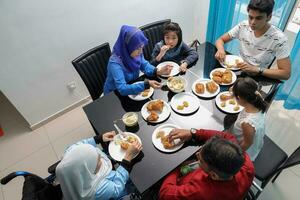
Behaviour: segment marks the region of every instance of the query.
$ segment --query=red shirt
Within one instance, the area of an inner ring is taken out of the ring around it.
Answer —
[[[159,197],[163,200],[174,200],[178,199],[183,200],[183,199],[194,200],[240,200],[244,198],[246,194],[250,187],[254,177],[254,167],[251,161],[249,156],[245,152],[245,160],[244,164],[240,170],[231,180],[225,181],[219,181],[213,180],[209,177],[207,173],[200,168],[188,174],[177,181],[180,175],[179,168],[170,173],[165,179],[161,187]],[[215,135],[219,135],[222,137],[232,141],[236,141],[235,137],[230,134],[213,130],[205,130],[201,129],[197,131],[196,136],[199,141],[205,141]]]

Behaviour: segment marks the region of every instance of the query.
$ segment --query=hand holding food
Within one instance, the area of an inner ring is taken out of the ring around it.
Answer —
[[[221,62],[224,62],[225,61],[226,53],[224,50],[218,50],[215,55],[215,58]]]
[[[153,89],[157,89],[161,88],[161,84],[158,82],[154,80],[149,80],[149,83],[150,87],[155,88]]]
[[[129,144],[127,149],[126,152],[124,159],[128,161],[131,161],[142,149],[142,144],[140,144],[136,139],[135,141]]]
[[[173,68],[173,66],[171,65],[166,65],[157,70],[157,74],[160,75],[169,75],[171,72]]]
[[[190,140],[192,136],[192,135],[189,130],[183,129],[174,129],[169,133],[168,137],[171,142],[175,140],[176,139],[180,139],[180,140],[185,142],[186,141]]]
[[[111,132],[107,132],[102,135],[102,138],[103,142],[113,141],[114,136],[116,135],[115,131],[109,131]]]

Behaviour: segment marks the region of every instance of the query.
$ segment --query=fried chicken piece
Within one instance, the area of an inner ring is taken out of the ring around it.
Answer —
[[[150,111],[157,111],[162,112],[164,104],[165,103],[161,100],[157,100],[155,101],[151,101],[147,106],[147,110]]]
[[[222,82],[227,84],[232,82],[232,75],[230,74],[231,75],[225,74],[222,76]]]
[[[121,141],[120,145],[123,150],[127,150],[129,146],[129,143],[125,141]]]
[[[217,91],[218,87],[219,86],[212,81],[211,81],[207,83],[206,84],[206,88],[209,93],[215,93]]]
[[[213,76],[213,81],[214,81],[219,84],[223,83],[222,82],[222,77],[218,76]]]
[[[221,102],[222,101],[226,101],[233,98],[231,95],[226,94],[222,94],[220,97]]]
[[[203,94],[205,90],[204,86],[205,85],[201,83],[197,83],[195,87],[196,93],[201,94]]]
[[[153,111],[151,111],[149,116],[147,117],[147,121],[157,121],[159,117],[157,113]]]
[[[147,97],[150,91],[150,89],[147,89],[143,91],[141,95],[144,97]]]
[[[158,131],[156,134],[156,138],[158,139],[159,138],[164,137],[165,133],[164,131]]]
[[[174,142],[170,142],[168,136],[165,136],[161,137],[161,142],[163,145],[165,149],[170,149],[174,147],[175,145],[175,143]]]
[[[214,71],[212,75],[213,76],[217,76],[222,77],[223,76],[223,72],[221,71],[217,71],[219,70],[215,71]]]

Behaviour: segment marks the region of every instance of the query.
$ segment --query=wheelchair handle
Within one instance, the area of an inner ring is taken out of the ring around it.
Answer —
[[[28,172],[23,171],[19,171],[17,172],[13,172],[9,174],[3,178],[1,180],[1,184],[4,185],[6,184],[13,179],[18,176],[24,176],[24,177],[28,175],[30,175],[30,173]]]

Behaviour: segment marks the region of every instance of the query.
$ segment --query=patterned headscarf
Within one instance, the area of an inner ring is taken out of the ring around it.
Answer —
[[[118,38],[113,48],[112,57],[114,61],[124,65],[127,69],[131,71],[135,71],[140,68],[142,58],[142,54],[134,58],[133,58],[129,55],[135,50],[139,48],[148,44],[148,40],[145,36],[141,30],[135,27],[126,25],[122,25]]]

